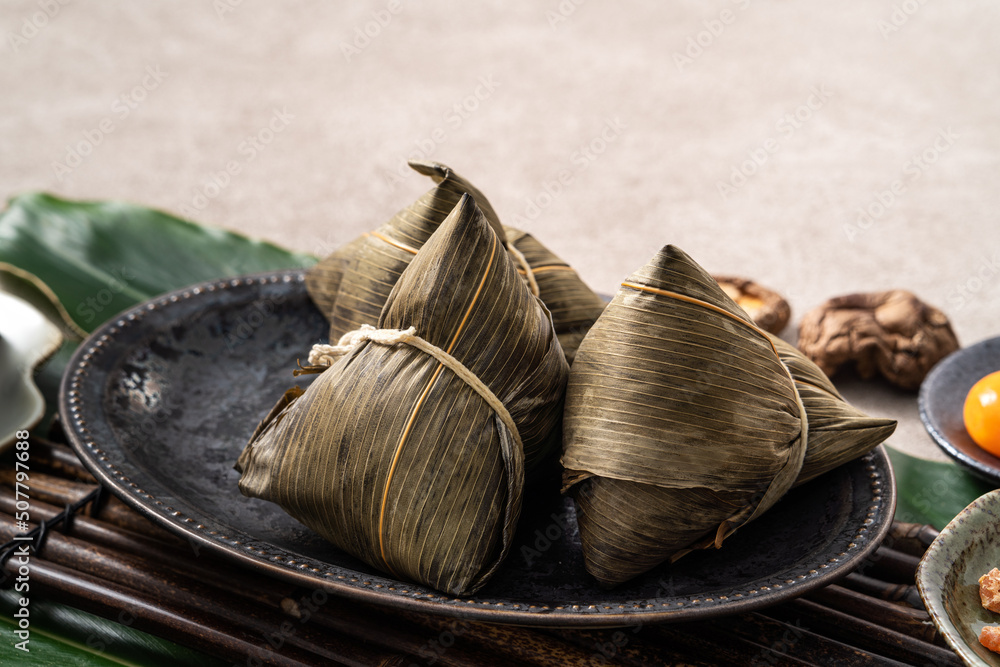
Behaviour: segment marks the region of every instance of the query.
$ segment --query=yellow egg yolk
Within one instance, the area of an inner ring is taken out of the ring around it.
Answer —
[[[996,456],[1000,456],[1000,371],[996,371],[982,378],[971,388],[965,400],[963,414],[965,426],[969,434],[977,445]]]

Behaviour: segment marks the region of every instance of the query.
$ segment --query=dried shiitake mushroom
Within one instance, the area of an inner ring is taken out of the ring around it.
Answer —
[[[786,300],[775,292],[745,278],[724,276],[713,276],[725,293],[737,303],[751,318],[758,326],[770,333],[778,335],[788,323],[790,316],[790,307]]]
[[[901,289],[875,293],[851,294],[830,299],[804,316],[800,325],[798,347],[829,376],[844,364],[854,362],[861,377],[868,379],[878,372],[892,383],[906,389],[917,389],[928,372],[940,359],[958,349],[959,345],[948,319],[941,311],[923,302],[910,292]]]

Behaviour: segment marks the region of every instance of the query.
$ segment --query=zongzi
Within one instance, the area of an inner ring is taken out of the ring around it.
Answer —
[[[794,484],[798,486],[870,451],[890,436],[895,430],[896,422],[890,419],[870,417],[848,403],[821,369],[796,348],[778,337],[769,335],[782,361],[790,371],[808,418],[808,443],[802,468]]]
[[[555,329],[568,362],[572,364],[579,345],[586,333],[603,311],[606,304],[603,299],[594,293],[579,277],[575,270],[555,255],[531,235],[511,227],[505,227],[508,245],[523,256],[528,269],[519,268],[519,272],[523,275],[530,271],[537,286],[538,295],[551,312]]]
[[[306,285],[310,296],[330,322],[330,339],[334,340],[364,324],[375,324],[389,293],[402,272],[464,194],[470,194],[518,267],[519,273],[550,310],[555,328],[568,361],[572,362],[577,347],[586,331],[603,310],[604,302],[585,285],[574,270],[530,235],[502,225],[486,197],[471,184],[448,167],[439,163],[412,161],[409,165],[420,173],[431,177],[437,185],[377,229],[362,236],[335,251],[307,272]]]
[[[814,476],[877,445],[892,430],[893,422],[869,420],[842,401],[828,380],[813,376],[816,370],[784,343],[760,329],[700,266],[678,248],[666,246],[645,266],[628,279],[581,343],[568,383],[564,421],[564,488],[575,496],[586,568],[602,585],[615,585],[697,548],[719,547],[733,532],[774,505],[803,475]],[[846,427],[855,429],[854,437],[840,448],[834,432]],[[810,458],[813,436],[821,442]],[[813,427],[810,405],[820,428]]]
[[[568,368],[544,305],[530,293],[496,233],[469,196],[464,196],[404,269],[389,293],[375,327],[366,324],[340,338],[338,345],[314,347],[307,370],[320,372],[304,393],[291,390],[265,419],[239,457],[240,490],[246,495],[272,501],[334,544],[382,571],[456,595],[472,593],[486,582],[507,554],[520,510],[526,459],[536,459],[557,440]]]

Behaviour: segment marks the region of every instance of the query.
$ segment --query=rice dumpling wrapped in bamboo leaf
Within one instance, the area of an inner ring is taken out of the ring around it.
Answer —
[[[470,195],[513,258],[522,276],[551,311],[553,322],[567,358],[570,362],[583,335],[603,310],[604,302],[584,284],[575,271],[530,235],[518,230],[503,226],[486,197],[470,183],[445,165],[434,162],[410,161],[410,167],[432,178],[437,185],[377,229],[362,236],[335,251],[307,272],[306,285],[310,296],[331,323],[330,336],[332,341],[364,324],[375,324],[387,297],[403,270],[464,194]]]
[[[554,254],[530,234],[511,227],[505,227],[508,244],[522,254],[537,285],[539,296],[551,312],[555,329],[568,362],[573,363],[577,349],[587,332],[603,311],[606,303],[581,280],[575,270]],[[519,271],[523,276],[527,271],[520,267]]]
[[[246,495],[271,501],[339,547],[384,572],[456,595],[471,594],[486,582],[506,556],[520,511],[526,458],[535,458],[557,439],[568,368],[544,306],[529,291],[494,230],[469,196],[465,195],[402,272],[384,303],[376,328],[368,325],[342,337],[337,345],[313,348],[308,369],[321,371],[304,392],[288,392],[260,426],[239,458],[240,490]]]
[[[613,586],[698,548],[719,547],[733,532],[771,507],[801,478],[810,478],[877,445],[892,429],[895,423],[869,419],[846,404],[826,378],[819,379],[784,342],[763,331],[728,297],[715,280],[681,250],[667,245],[645,266],[627,280],[581,344],[568,384],[564,422],[564,487],[575,496],[586,568],[602,585]],[[837,436],[845,429],[852,431],[846,441]],[[811,458],[813,435],[820,441]]]
[[[794,346],[775,336],[770,337],[780,357],[793,376],[797,390],[807,413],[809,424],[808,446],[802,468],[794,486],[811,480],[826,472],[867,453],[887,439],[895,431],[896,421],[890,419],[870,417],[848,403],[821,369]]]
[[[411,162],[410,166],[420,173],[433,177],[437,185],[375,230],[365,234],[337,250],[306,272],[306,285],[309,296],[331,323],[330,339],[334,341],[365,324],[373,325],[378,321],[387,298],[400,276],[419,250],[456,206],[464,194],[470,194],[502,243],[506,243],[504,230],[488,201],[474,186],[447,167],[436,163]]]

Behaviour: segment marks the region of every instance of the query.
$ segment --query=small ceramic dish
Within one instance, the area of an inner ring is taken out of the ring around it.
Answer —
[[[1000,370],[1000,337],[996,337],[956,351],[935,366],[922,383],[919,395],[919,415],[929,434],[946,454],[978,476],[1000,487],[1000,459],[976,445],[966,430],[963,419],[963,407],[968,392],[977,381],[992,372]]]
[[[1000,667],[1000,654],[992,652],[982,646],[978,639],[981,629],[987,625],[1000,625],[1000,614],[991,612],[983,608],[980,601],[978,579],[994,567],[1000,567],[1000,489],[988,493],[975,500],[954,518],[941,532],[923,556],[917,570],[916,581],[919,592],[938,630],[955,652],[970,666]]]
[[[33,379],[34,369],[56,351],[62,343],[63,338],[58,328],[49,322],[42,314],[26,301],[5,292],[0,292],[0,393],[4,400],[0,404],[0,452],[16,441],[16,432],[33,427],[44,414],[45,402]]]

